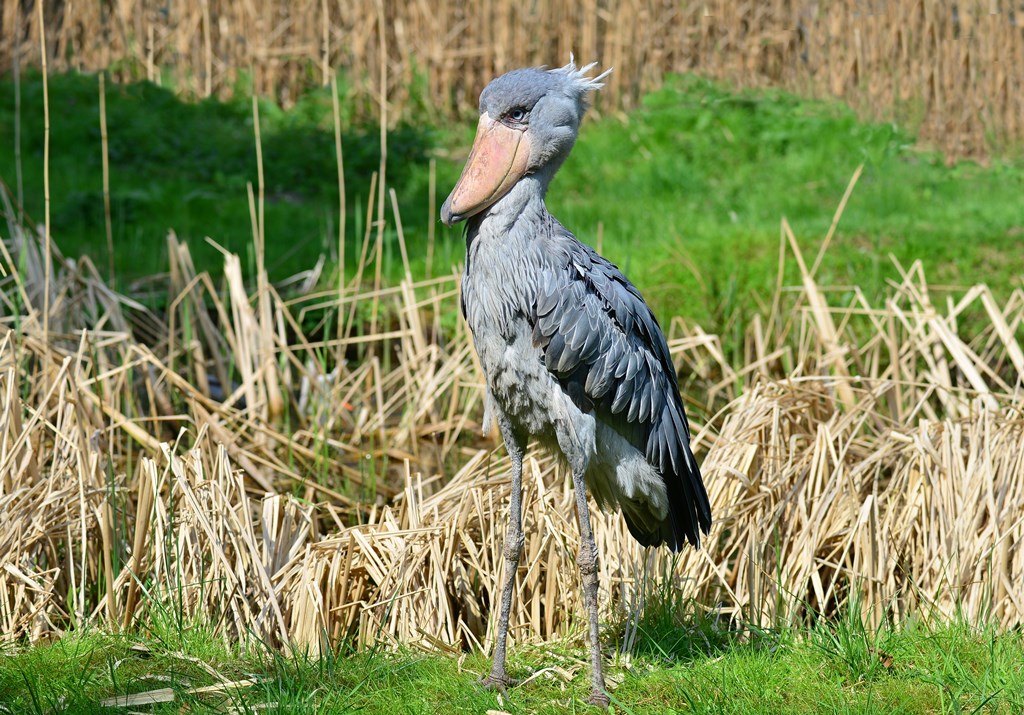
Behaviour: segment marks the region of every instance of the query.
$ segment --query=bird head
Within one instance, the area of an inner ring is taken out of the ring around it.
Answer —
[[[556,69],[534,68],[513,70],[493,80],[481,93],[479,105],[480,116],[474,145],[459,180],[440,210],[442,222],[450,226],[485,210],[506,195],[525,175],[541,175],[545,187],[571,150],[587,106],[587,93],[603,87],[602,80],[610,73],[610,69],[596,77],[586,76],[597,64],[592,63],[578,69],[571,58],[569,64]]]

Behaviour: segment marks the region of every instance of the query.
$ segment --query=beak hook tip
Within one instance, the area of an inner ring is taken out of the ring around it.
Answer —
[[[462,220],[464,217],[460,215],[452,213],[451,206],[451,196],[444,203],[441,208],[440,215],[440,219],[443,224],[450,227]]]

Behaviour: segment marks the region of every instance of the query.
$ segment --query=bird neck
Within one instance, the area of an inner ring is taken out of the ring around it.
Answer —
[[[474,235],[482,233],[501,237],[520,232],[518,229],[543,222],[548,215],[544,199],[553,173],[542,170],[525,176],[519,181],[500,199],[478,215],[470,219],[470,234]]]

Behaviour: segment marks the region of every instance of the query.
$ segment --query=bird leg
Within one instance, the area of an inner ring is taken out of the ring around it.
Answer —
[[[497,636],[491,673],[482,680],[483,686],[500,690],[515,684],[506,672],[507,636],[512,599],[518,567],[524,543],[521,521],[523,450],[522,442],[514,432],[507,418],[499,412],[498,420],[512,464],[511,487],[509,518],[503,550],[505,561],[505,579],[502,591]]]
[[[585,605],[588,613],[591,648],[592,682],[592,693],[588,703],[607,709],[610,701],[605,689],[599,631],[598,610],[598,559],[597,548],[591,526],[585,484],[582,470],[573,469],[573,480],[581,539],[580,549],[577,559],[582,579]]]

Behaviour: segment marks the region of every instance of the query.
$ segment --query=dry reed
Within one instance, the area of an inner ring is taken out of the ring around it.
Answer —
[[[127,628],[169,612],[207,623],[224,637],[319,648],[347,639],[360,644],[400,641],[448,651],[491,644],[493,596],[500,581],[509,466],[494,437],[480,442],[481,380],[465,326],[457,319],[457,275],[381,288],[312,293],[316,272],[291,283],[289,299],[264,276],[245,276],[238,256],[225,253],[223,291],[193,265],[187,248],[170,235],[166,316],[108,288],[88,259],[68,261],[56,253],[47,295],[44,238],[20,226],[8,202],[0,312],[0,626],[4,638],[44,639],[83,622]],[[986,619],[1007,626],[1024,622],[1024,364],[1024,291],[1016,289],[1002,306],[983,284],[954,292],[929,287],[919,265],[900,268],[886,303],[875,306],[855,289],[844,305],[818,284],[802,259],[803,283],[780,291],[766,320],[751,319],[746,335],[747,366],[728,365],[719,338],[679,319],[671,321],[671,350],[709,417],[693,429],[717,521],[703,551],[647,554],[632,541],[617,515],[596,515],[605,618],[616,615],[658,587],[745,622],[767,625],[856,605],[872,622],[918,613]],[[551,638],[575,631],[581,604],[574,559],[578,540],[569,485],[559,467],[545,458],[528,461],[524,510],[526,543],[511,631],[518,641]],[[377,303],[377,331],[360,323],[302,329],[325,310],[345,318],[351,305]]]
[[[39,61],[38,38],[45,21],[50,71],[108,69],[116,78],[165,81],[195,96],[230,93],[248,76],[255,91],[287,103],[312,85],[328,86],[333,67],[350,81],[346,103],[349,112],[396,118],[416,110],[425,97],[442,113],[472,108],[478,90],[496,73],[521,65],[562,63],[570,54],[617,68],[598,103],[629,109],[642,93],[658,86],[666,72],[695,72],[748,85],[770,84],[815,94],[841,96],[872,116],[890,118],[897,114],[921,124],[922,137],[953,156],[980,155],[1024,138],[1024,6],[1017,0],[971,0],[952,5],[916,0],[785,0],[683,3],[630,0],[488,4],[473,7],[436,0],[409,2],[232,3],[224,0],[190,0],[170,5],[132,0],[111,4],[50,1],[43,13],[19,12],[20,1],[5,3],[0,14],[0,69]]]

